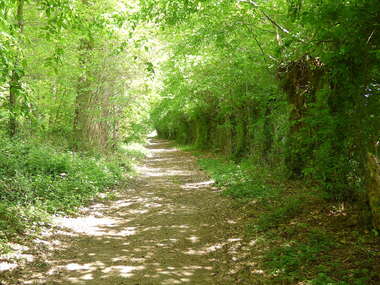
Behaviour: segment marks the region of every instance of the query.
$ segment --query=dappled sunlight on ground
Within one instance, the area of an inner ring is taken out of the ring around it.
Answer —
[[[133,285],[156,284],[232,284],[220,282],[220,273],[229,271],[221,269],[227,263],[221,262],[226,254],[223,249],[226,245],[230,245],[231,250],[238,249],[240,240],[229,233],[227,229],[237,221],[226,212],[226,201],[214,191],[213,182],[197,169],[193,157],[172,147],[165,142],[152,138],[148,147],[151,154],[138,169],[139,175],[133,188],[118,192],[116,201],[95,203],[82,211],[82,215],[72,218],[64,217],[56,218],[57,230],[38,241],[42,244],[48,244],[52,250],[48,255],[32,261],[31,265],[18,273],[18,284],[129,284]]]
[[[110,235],[111,234],[109,230],[113,226],[117,225],[118,221],[113,218],[103,218],[92,216],[86,216],[88,217],[70,218],[57,218],[56,221],[57,225],[61,226],[65,228],[69,229],[73,232],[78,233],[83,233],[94,236]]]
[[[182,185],[180,185],[181,188],[185,190],[195,190],[200,188],[204,188],[204,187],[208,188],[214,184],[216,182],[212,180],[207,180],[209,181],[205,181],[194,183],[186,183]]]

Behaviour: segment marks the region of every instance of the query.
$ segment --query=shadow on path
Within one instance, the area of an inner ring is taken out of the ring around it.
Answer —
[[[194,158],[188,153],[177,150],[166,141],[153,138],[147,147],[150,153],[137,170],[139,174],[132,186],[119,192],[116,201],[96,203],[87,208],[82,216],[75,218],[60,218],[56,220],[61,230],[46,238],[53,249],[45,260],[36,260],[25,268],[14,272],[14,284],[128,284],[134,285],[157,284],[237,284],[220,272],[228,272],[223,246],[230,243],[237,243],[239,239],[233,237],[231,225],[236,223],[229,202],[213,190],[212,182],[197,167]]]

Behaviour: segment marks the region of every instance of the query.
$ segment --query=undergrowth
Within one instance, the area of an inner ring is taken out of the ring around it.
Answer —
[[[241,200],[262,199],[272,198],[278,195],[278,189],[265,182],[269,174],[262,170],[259,170],[258,167],[253,164],[248,160],[244,161],[238,165],[232,161],[219,158],[215,158],[211,159],[207,158],[208,159],[199,159],[199,165],[209,173],[215,181],[216,185],[220,187],[223,191],[223,194]],[[255,175],[260,171],[261,175]]]
[[[57,150],[50,146],[30,143],[31,142],[11,140],[0,137],[0,252],[6,250],[5,241],[24,233],[29,229],[38,229],[40,225],[46,223],[52,214],[61,214],[74,213],[77,208],[83,205],[91,199],[99,192],[104,191],[108,188],[115,185],[121,181],[125,170],[130,168],[128,161],[121,155],[106,158],[101,155],[93,156],[67,151]],[[128,155],[132,154],[126,151]]]
[[[371,252],[371,242],[375,237],[362,233],[361,237],[365,242],[360,243],[357,237],[347,230],[344,224],[339,225],[348,219],[348,213],[341,214],[330,212],[328,217],[324,211],[329,208],[328,201],[324,199],[325,195],[316,189],[306,188],[304,184],[297,182],[291,182],[271,174],[271,169],[260,166],[248,159],[239,163],[219,157],[200,158],[197,163],[208,173],[222,191],[223,195],[229,196],[238,202],[238,206],[248,219],[246,223],[246,234],[248,239],[261,237],[265,242],[260,247],[265,248],[261,260],[261,265],[273,284],[341,285],[354,284],[358,285],[371,284],[378,284],[379,276],[370,268],[376,268],[376,257],[372,256],[362,257],[355,261],[352,256],[361,256],[363,252]],[[351,246],[345,243],[343,245],[338,241],[351,239]],[[331,204],[330,209],[335,207]]]
[[[302,241],[294,241],[278,247],[273,248],[267,251],[264,258],[264,263],[267,269],[275,276],[279,276],[281,280],[285,281],[293,282],[297,280],[301,277],[306,278],[302,275],[307,270],[302,270],[315,265],[312,263],[321,263],[321,259],[328,258],[327,251],[331,249],[335,244],[333,238],[324,232],[314,230],[307,234]]]

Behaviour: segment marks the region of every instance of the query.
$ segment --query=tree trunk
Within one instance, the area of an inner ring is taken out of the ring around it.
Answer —
[[[74,149],[77,150],[87,143],[88,118],[88,114],[89,102],[91,95],[91,84],[90,75],[88,69],[90,62],[90,55],[93,48],[93,43],[92,39],[86,38],[82,38],[80,42],[79,51],[80,57],[79,61],[82,72],[78,80],[77,89],[77,94],[75,104],[75,113],[73,125],[74,135]]]
[[[17,102],[17,96],[21,89],[21,81],[20,83],[22,72],[20,66],[20,59],[16,57],[15,66],[12,72],[9,87],[9,127],[8,132],[9,130],[9,135],[13,137],[17,131],[17,116],[16,112]],[[24,0],[18,0],[17,5],[16,21],[17,21],[16,25],[17,29],[16,30],[22,35],[24,28],[23,10],[24,12]]]
[[[305,127],[303,120],[305,117],[310,104],[315,103],[316,97],[316,93],[321,87],[323,72],[323,66],[319,59],[305,55],[299,60],[290,62],[289,64],[279,69],[278,75],[282,83],[282,89],[286,92],[288,102],[292,109],[290,113],[289,120],[290,125],[287,137],[287,147],[285,162],[286,166],[290,172],[290,177],[299,179],[304,174],[302,173],[309,156],[312,151],[313,145],[302,145],[303,140],[298,137],[301,130]]]

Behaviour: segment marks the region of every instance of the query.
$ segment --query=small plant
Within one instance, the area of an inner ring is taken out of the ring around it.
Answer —
[[[346,285],[349,284],[343,281],[336,281],[330,278],[327,274],[323,273],[319,273],[317,277],[311,280],[307,281],[307,283],[305,284],[312,285]]]
[[[279,278],[291,281],[302,279],[305,268],[319,262],[323,259],[323,253],[327,251],[333,247],[335,243],[331,237],[325,233],[320,231],[312,231],[307,236],[306,241],[298,242],[293,242],[284,246],[274,248],[268,251],[265,256],[265,266],[275,275]]]
[[[283,222],[285,222],[294,217],[295,217],[301,213],[303,209],[303,200],[297,197],[292,197],[294,198],[287,199],[285,204],[284,202],[281,206],[277,205],[274,205],[270,207],[267,213],[262,214],[257,222],[258,230],[266,230],[270,228],[276,227]]]

